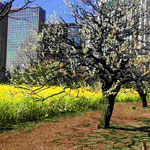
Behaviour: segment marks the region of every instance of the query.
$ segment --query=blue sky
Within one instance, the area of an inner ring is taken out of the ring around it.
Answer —
[[[47,19],[49,15],[50,16],[53,14],[54,10],[59,17],[60,13],[61,15],[65,21],[69,23],[70,22],[74,22],[74,20],[71,16],[71,12],[69,8],[68,9],[64,2],[64,0],[35,0],[35,2],[29,5],[32,6],[41,6],[45,11],[46,9],[46,17]],[[18,7],[23,5],[24,4],[24,0],[15,0],[14,4],[13,2],[13,7]],[[74,2],[78,0],[70,0],[71,2],[74,1]]]

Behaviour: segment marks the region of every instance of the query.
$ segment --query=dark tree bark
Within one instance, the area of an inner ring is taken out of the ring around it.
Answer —
[[[146,99],[146,94],[140,93],[139,91],[140,96],[142,101],[143,107],[148,107]]]
[[[107,104],[106,103],[107,106],[106,111],[104,115],[104,128],[109,128],[110,124],[110,121],[112,114],[114,106],[115,99],[116,95],[108,95],[110,96],[106,96],[105,100]]]
[[[144,93],[144,89],[141,88],[143,88],[142,83],[136,83],[137,87],[137,90],[141,98],[143,107],[148,107],[146,99],[147,93]]]
[[[108,128],[109,128],[110,124],[110,120],[113,112],[115,101],[115,99],[117,95],[121,88],[121,84],[122,85],[124,81],[123,81],[119,83],[116,82],[116,87],[113,88],[113,80],[106,85],[102,86],[103,96],[103,106],[102,110],[103,112],[103,116],[104,124],[103,124],[105,129]]]

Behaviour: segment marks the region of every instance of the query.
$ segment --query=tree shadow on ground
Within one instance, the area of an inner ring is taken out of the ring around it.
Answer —
[[[122,127],[109,127],[109,129],[121,130],[126,131],[137,131],[144,132],[148,133],[148,137],[150,137],[150,126],[148,127],[149,126],[137,127],[130,126],[130,128]]]

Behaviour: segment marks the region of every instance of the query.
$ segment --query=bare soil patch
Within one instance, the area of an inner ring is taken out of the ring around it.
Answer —
[[[111,120],[111,129],[102,129],[104,128],[97,129],[97,125],[99,124],[99,120],[97,119],[101,117],[101,111],[97,110],[92,112],[88,112],[81,116],[75,116],[67,118],[62,118],[57,122],[42,122],[37,124],[37,127],[32,130],[31,133],[25,132],[16,132],[0,133],[0,150],[69,150],[80,149],[87,150],[91,149],[95,150],[120,149],[135,149],[135,150],[143,148],[146,144],[147,149],[150,149],[150,103],[148,103],[149,108],[142,109],[142,103],[121,103],[115,105],[113,114]]]

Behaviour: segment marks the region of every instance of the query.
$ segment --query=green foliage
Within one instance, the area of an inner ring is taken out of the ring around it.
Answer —
[[[116,97],[115,101],[118,102],[141,102],[140,96],[138,95],[131,94],[133,95],[129,94],[124,95],[122,94],[118,94]]]
[[[131,108],[132,110],[136,110],[136,106],[134,105],[132,105]]]
[[[52,77],[56,76],[59,72],[60,71],[53,69],[59,66],[59,62],[55,61],[54,62],[49,60],[46,60],[41,63],[37,62],[39,63],[33,65],[29,64],[25,69],[23,72],[18,68],[15,68],[10,79],[10,82],[14,84],[20,85],[21,84],[29,84],[33,86],[34,85],[46,85],[44,84],[51,85],[56,85],[56,81],[58,81]],[[58,85],[58,82],[57,83]]]
[[[11,101],[9,104],[8,101],[6,99],[2,99],[0,102],[0,129],[2,130],[6,128],[10,128],[13,125],[20,123],[24,123],[24,122],[40,120],[46,118],[57,116],[62,115],[60,114],[65,114],[73,112],[77,112],[86,110],[91,109],[93,110],[98,109],[99,103],[98,105],[98,100],[93,101],[89,99],[90,100],[85,100],[84,96],[83,98],[62,99],[64,100],[62,102],[61,100],[55,98],[50,101],[41,102],[40,99],[36,99],[32,97],[27,97],[23,99],[19,102]],[[36,100],[40,100],[38,101],[36,103]]]
[[[135,90],[135,82],[129,82],[131,83],[127,83],[123,85],[122,84],[122,88],[126,89],[127,88],[134,88]]]

